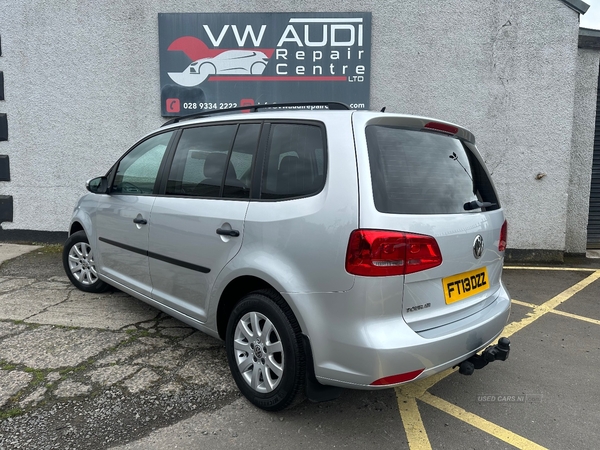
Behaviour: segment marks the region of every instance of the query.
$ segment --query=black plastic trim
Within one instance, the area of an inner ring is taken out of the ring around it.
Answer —
[[[205,267],[189,263],[179,260],[162,255],[151,252],[148,252],[148,256],[151,258],[182,267],[195,271],[203,273],[208,273],[212,270]]]
[[[142,255],[171,264],[175,265],[203,273],[209,273],[210,269],[203,266],[193,264],[173,258],[162,255],[144,250],[115,241],[111,240],[102,237],[98,237],[99,241],[130,251],[134,253]]]
[[[337,399],[342,394],[343,388],[332,386],[327,386],[319,383],[316,377],[314,369],[314,362],[310,340],[307,336],[303,334],[302,337],[304,347],[306,367],[305,394],[308,399],[313,402],[323,402]]]
[[[139,254],[146,256],[148,256],[148,251],[144,250],[131,246],[101,237],[98,237],[99,241],[130,251],[134,253]]]
[[[5,100],[4,89],[4,75],[2,71],[0,71],[0,100]]]

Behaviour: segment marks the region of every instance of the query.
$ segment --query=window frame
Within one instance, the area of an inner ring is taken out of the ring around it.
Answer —
[[[260,146],[265,124],[264,120],[251,119],[249,120],[233,120],[215,121],[191,124],[179,127],[177,135],[170,148],[167,157],[164,161],[164,165],[160,184],[158,188],[158,197],[180,198],[197,199],[219,200],[234,201],[249,201],[253,199],[254,181],[256,177],[256,164],[259,157],[261,146]],[[166,191],[169,175],[180,140],[184,130],[212,126],[236,125],[233,138],[227,153],[227,165],[228,167],[232,152],[235,145],[240,126],[247,124],[251,124],[260,125],[259,136],[258,134],[257,145],[254,151],[253,160],[251,169],[250,198],[223,197],[224,185],[227,169],[224,172],[220,187],[219,196],[193,196],[187,195],[167,194]]]

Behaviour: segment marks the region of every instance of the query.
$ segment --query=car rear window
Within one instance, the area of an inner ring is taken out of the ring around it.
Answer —
[[[430,132],[426,132],[381,125],[371,125],[366,127],[366,134],[375,206],[378,211],[386,213],[407,214],[448,214],[497,209],[499,205],[493,186],[485,169],[473,152],[458,139]],[[469,203],[474,201],[493,203],[486,207],[464,207]]]

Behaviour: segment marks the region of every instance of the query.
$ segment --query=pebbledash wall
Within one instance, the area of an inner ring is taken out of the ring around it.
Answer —
[[[513,255],[560,259],[564,252],[585,253],[587,216],[593,142],[596,93],[600,50],[579,47],[579,14],[588,8],[581,0],[497,0],[489,3],[478,0],[329,1],[313,0],[297,1],[131,0],[126,2],[77,0],[57,2],[42,0],[13,0],[0,9],[0,69],[4,76],[4,100],[0,102],[0,113],[6,113],[9,140],[0,143],[0,155],[8,155],[11,181],[0,181],[0,208],[5,204],[0,240],[48,240],[65,237],[72,209],[87,179],[104,174],[113,162],[142,135],[161,125],[158,44],[158,12],[339,12],[366,11],[372,13],[371,108],[429,116],[461,124],[473,132],[498,189],[509,223],[509,247]]]

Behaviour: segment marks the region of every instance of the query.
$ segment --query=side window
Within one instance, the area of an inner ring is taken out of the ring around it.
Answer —
[[[244,124],[238,125],[216,125],[192,128],[184,130],[175,153],[167,184],[167,194],[183,196],[189,196],[237,198],[249,198],[253,158],[257,147],[260,124]]]
[[[144,141],[132,150],[120,161],[116,171],[115,178],[111,190],[114,194],[133,195],[152,195],[160,166],[169,142],[173,134],[173,131],[165,133],[154,136]]]
[[[324,141],[321,128],[313,125],[299,124],[277,124],[271,124],[271,129],[268,152],[263,174],[261,198],[266,199],[282,199],[313,195],[321,191],[325,181],[325,156]]]
[[[223,190],[223,197],[228,198],[249,198],[250,192],[252,168],[254,156],[258,143],[261,125],[259,124],[241,124],[236,135],[235,141],[230,158]]]

